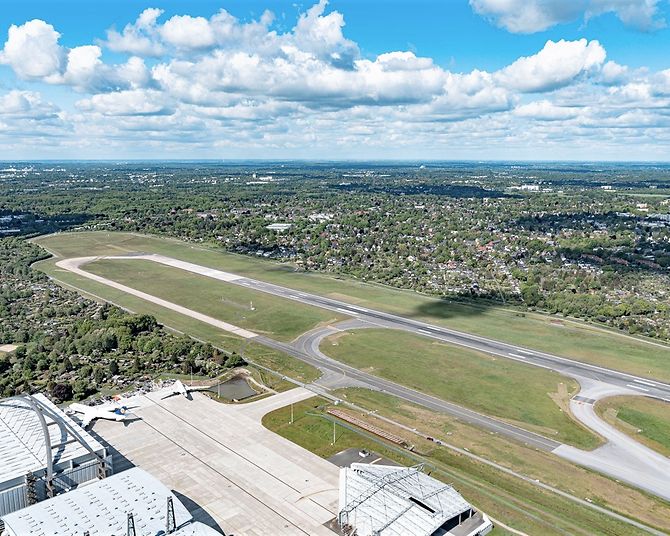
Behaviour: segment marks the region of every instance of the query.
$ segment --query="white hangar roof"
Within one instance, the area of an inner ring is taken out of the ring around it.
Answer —
[[[87,532],[92,536],[127,536],[128,514],[132,512],[137,535],[148,536],[165,534],[168,516],[167,498],[172,496],[177,531],[171,534],[178,536],[208,536],[221,534],[203,524],[192,522],[192,516],[175,495],[157,479],[140,468],[133,468],[4,516],[5,536],[79,536]]]
[[[376,534],[383,536],[425,536],[432,535],[446,522],[462,513],[469,511],[472,507],[455,489],[425,474],[417,467],[400,467],[354,463],[350,467],[341,469],[339,510],[340,522],[356,527],[357,533],[361,536]]]
[[[26,401],[19,398],[0,399],[0,489],[2,483],[45,468],[47,464],[46,455],[45,436],[37,414]],[[98,453],[104,453],[103,446],[42,394],[36,394],[32,397],[46,406],[55,419],[45,416],[52,445],[62,445],[53,454],[53,464],[61,464],[90,454],[79,442],[67,442],[62,430],[55,421],[62,420],[75,428],[79,435],[92,450]]]

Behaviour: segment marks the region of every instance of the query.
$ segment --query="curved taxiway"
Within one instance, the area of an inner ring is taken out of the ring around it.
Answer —
[[[61,268],[241,336],[284,351],[319,368],[325,374],[318,383],[323,387],[361,386],[386,392],[430,409],[447,413],[471,423],[540,449],[547,450],[573,462],[599,471],[670,500],[670,479],[663,476],[670,474],[670,460],[615,429],[598,417],[592,406],[597,399],[617,394],[644,395],[670,401],[670,385],[606,368],[520,347],[379,311],[291,289],[160,255],[150,254],[133,254],[118,256],[71,258],[55,263]],[[570,408],[575,418],[606,439],[606,444],[590,452],[565,445],[548,438],[364,372],[331,359],[319,350],[322,339],[342,329],[354,329],[363,327],[378,327],[408,331],[412,333],[552,370],[577,380],[583,389],[571,401]],[[83,270],[82,265],[102,258],[148,260],[229,283],[349,315],[353,318],[338,324],[310,331],[289,344],[279,342]]]

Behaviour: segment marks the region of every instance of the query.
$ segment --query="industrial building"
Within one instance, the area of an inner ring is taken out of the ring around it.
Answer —
[[[340,473],[338,522],[344,536],[483,536],[492,530],[493,526],[487,515],[476,511],[454,488],[423,473],[421,466],[409,467],[352,463],[350,467],[341,468]]]
[[[105,479],[87,485],[3,517],[5,528],[1,536],[134,536],[159,535],[188,536],[222,536],[219,532],[199,522],[195,522],[186,508],[174,494],[157,479],[141,469],[132,468]]]
[[[0,400],[0,518],[15,511],[52,497],[85,483],[104,478],[112,473],[111,458],[104,447],[43,395],[21,395]]]

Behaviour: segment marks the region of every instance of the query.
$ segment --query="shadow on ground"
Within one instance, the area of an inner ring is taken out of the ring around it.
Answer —
[[[236,536],[234,535],[225,533],[219,525],[203,507],[188,497],[172,489],[172,493],[178,498],[191,514],[195,520],[200,522],[218,531],[225,536]]]

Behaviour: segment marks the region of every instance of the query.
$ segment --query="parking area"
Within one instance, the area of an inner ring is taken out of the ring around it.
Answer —
[[[400,466],[400,464],[380,455],[373,451],[362,450],[355,448],[349,448],[338,453],[328,458],[328,461],[341,468],[350,467],[352,463],[361,463],[385,465],[396,466]]]
[[[255,535],[334,535],[325,525],[337,514],[338,488],[338,467],[264,428],[261,423],[262,416],[272,410],[310,397],[314,394],[304,389],[295,389],[248,404],[232,405],[220,404],[196,392],[190,401],[180,395],[162,399],[159,391],[130,400],[131,411],[140,418],[127,424],[107,421],[96,421],[93,431],[118,452],[116,469],[132,464],[145,469],[188,500],[197,519],[219,528],[228,536]]]

